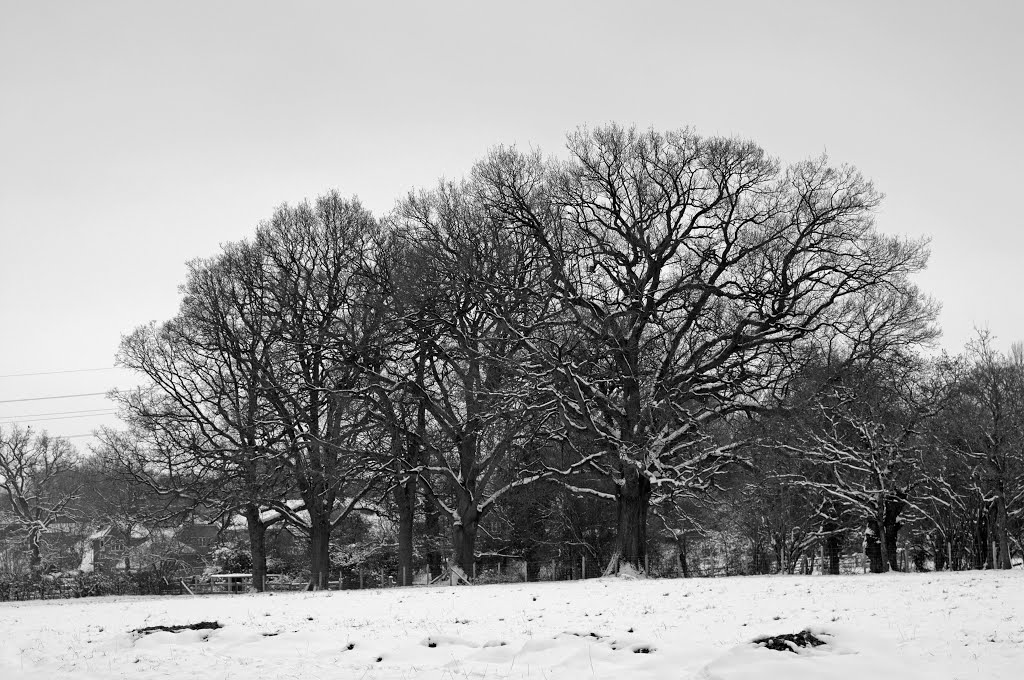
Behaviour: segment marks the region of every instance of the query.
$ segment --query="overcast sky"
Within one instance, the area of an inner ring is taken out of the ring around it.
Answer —
[[[382,214],[407,190],[461,175],[493,144],[514,143],[559,153],[566,132],[579,124],[614,121],[751,138],[786,162],[827,152],[834,161],[856,164],[887,196],[877,222],[884,232],[931,237],[933,257],[919,284],[943,304],[944,346],[957,351],[979,325],[990,328],[1003,348],[1024,336],[1020,302],[1024,223],[1018,211],[1024,154],[1022,2],[440,2],[61,2],[0,0],[0,426],[15,418],[66,436],[85,435],[114,417],[81,413],[112,408],[101,396],[12,401],[93,392],[136,384],[127,372],[104,370],[26,376],[16,374],[110,368],[121,336],[139,324],[173,316],[187,259],[214,254],[221,243],[246,237],[276,206],[336,188]]]

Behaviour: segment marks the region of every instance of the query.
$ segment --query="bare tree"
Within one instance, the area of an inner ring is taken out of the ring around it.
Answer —
[[[976,494],[981,502],[983,511],[979,515],[979,543],[987,546],[984,562],[994,568],[1009,569],[1011,565],[1010,521],[1012,516],[1024,513],[1024,356],[1018,351],[1003,355],[994,348],[992,335],[986,331],[979,331],[977,339],[968,344],[966,356],[968,367],[962,381],[957,408],[957,434],[951,444],[971,461]]]
[[[383,358],[381,344],[385,309],[375,292],[373,278],[367,274],[378,229],[377,221],[358,203],[329,192],[314,202],[278,208],[273,218],[259,228],[253,245],[262,258],[262,276],[253,298],[260,317],[272,321],[272,351],[260,358],[256,368],[262,395],[266,398],[276,426],[282,428],[283,461],[303,502],[303,514],[295,513],[287,503],[276,503],[277,510],[309,536],[311,588],[325,588],[330,570],[330,537],[335,528],[344,521],[377,482],[380,456],[370,454],[381,447],[368,426],[370,418],[362,392],[364,372],[378,367]]]
[[[522,376],[525,346],[513,329],[540,323],[547,310],[537,266],[538,251],[532,241],[492,220],[481,207],[476,185],[443,183],[434,191],[413,195],[401,203],[394,219],[399,237],[403,239],[408,262],[395,286],[394,297],[410,350],[406,361],[389,364],[378,374],[381,384],[401,389],[423,410],[416,418],[415,440],[420,448],[417,471],[429,498],[452,522],[452,552],[449,569],[464,576],[472,571],[478,524],[503,494],[551,475],[551,471],[521,465],[525,448],[538,446],[546,416],[531,397],[531,384]],[[439,435],[426,442],[427,429]]]
[[[42,550],[45,534],[54,524],[67,519],[74,509],[72,505],[79,496],[80,482],[74,475],[79,462],[78,454],[66,439],[50,436],[45,431],[37,434],[30,429],[14,426],[6,431],[0,428],[0,491],[5,495],[6,507],[0,508],[0,516],[9,524],[13,524],[24,540],[29,554],[31,571],[37,575],[42,567]]]
[[[115,394],[122,407],[122,417],[132,426],[128,433],[103,432],[104,451],[118,462],[118,467],[160,494],[227,517],[237,512],[246,518],[255,590],[264,589],[266,572],[265,532],[273,522],[265,521],[267,503],[279,500],[286,488],[280,466],[283,432],[270,416],[270,403],[263,397],[260,367],[272,351],[271,323],[254,312],[253,296],[261,293],[253,283],[260,275],[260,256],[249,244],[228,245],[219,258],[191,262],[180,313],[169,322],[140,327],[122,341],[118,362],[141,373],[150,381],[147,388]]]
[[[935,447],[928,424],[948,406],[952,386],[944,373],[935,371],[933,366],[918,361],[905,365],[863,365],[845,372],[841,382],[822,392],[795,417],[802,421],[795,440],[783,442],[777,447],[792,454],[806,469],[781,476],[795,486],[820,493],[824,501],[818,509],[833,527],[852,522],[865,527],[865,550],[874,573],[897,569],[897,532],[915,517],[936,521],[929,513],[937,502],[948,502],[949,490],[928,465],[927,451]]]
[[[843,331],[856,298],[902,280],[925,265],[925,244],[884,237],[873,230],[871,215],[881,196],[851,167],[830,167],[823,158],[783,168],[751,142],[701,137],[687,130],[660,134],[611,125],[569,136],[569,162],[556,166],[514,151],[498,150],[476,170],[488,187],[489,208],[543,245],[549,288],[564,316],[560,333],[530,340],[531,350],[559,407],[566,430],[593,442],[603,455],[590,464],[611,483],[611,490],[590,490],[614,499],[618,508],[618,547],[607,571],[644,564],[646,515],[653,498],[679,486],[708,487],[716,474],[736,459],[740,443],[717,435],[714,424],[763,405],[799,363],[801,348],[820,333]]]

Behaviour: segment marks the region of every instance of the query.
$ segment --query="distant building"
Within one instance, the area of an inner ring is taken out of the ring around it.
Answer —
[[[158,528],[136,527],[129,531],[118,531],[116,527],[109,525],[90,534],[82,544],[82,557],[78,568],[85,573],[98,569],[121,570],[133,570],[157,567],[173,567],[194,570],[203,568],[212,562],[213,554],[218,542],[219,527],[209,524],[188,524],[183,526]]]

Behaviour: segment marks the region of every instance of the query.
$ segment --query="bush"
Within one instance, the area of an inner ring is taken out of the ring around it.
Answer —
[[[0,601],[39,599],[74,598],[114,595],[145,595],[166,593],[173,583],[163,571],[144,570],[126,573],[118,571],[104,572],[77,572],[65,574],[37,576],[26,574],[0,574]]]
[[[252,571],[252,559],[249,551],[235,548],[223,547],[218,549],[214,552],[214,556],[222,570],[228,573],[246,573]]]
[[[496,570],[488,569],[478,574],[472,583],[481,585],[490,584],[519,583],[525,582],[522,574],[517,570],[510,570],[500,573]]]

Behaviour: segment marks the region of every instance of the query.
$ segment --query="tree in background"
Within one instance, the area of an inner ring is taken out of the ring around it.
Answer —
[[[75,511],[74,503],[79,497],[82,485],[76,475],[79,457],[73,446],[65,439],[48,435],[45,431],[37,434],[30,429],[14,426],[7,430],[0,429],[0,497],[5,503],[0,508],[0,516],[25,542],[31,573],[38,575],[42,568],[42,548],[45,534],[56,524],[69,522]]]
[[[125,572],[138,567],[132,560],[134,544],[140,536],[148,535],[156,527],[179,522],[190,513],[193,505],[174,495],[155,493],[152,485],[140,479],[136,471],[123,466],[125,449],[139,445],[136,440],[129,442],[130,434],[106,429],[99,433],[100,444],[92,449],[91,455],[82,460],[78,472],[82,484],[81,495],[78,505],[82,523],[93,529],[108,529],[108,536],[116,540],[104,546],[104,554],[124,563]],[[111,545],[122,546],[119,554],[110,550]]]
[[[983,331],[968,345],[965,357],[966,365],[955,400],[954,414],[945,429],[948,443],[971,469],[972,484],[967,496],[967,503],[976,509],[975,549],[977,566],[1005,569],[1011,568],[1011,523],[1024,513],[1024,351],[1019,344],[1005,356],[994,349],[992,335]]]
[[[802,471],[785,475],[792,485],[816,491],[827,503],[822,506],[831,524],[840,526],[846,517],[865,527],[865,550],[874,573],[898,569],[896,557],[897,532],[915,517],[926,517],[928,492],[935,489],[928,484],[934,477],[926,465],[925,450],[932,446],[927,424],[947,407],[951,386],[940,375],[918,362],[908,362],[904,371],[891,364],[879,364],[869,367],[849,367],[838,382],[818,394],[808,410],[797,415],[803,422],[796,426],[795,440],[781,443],[781,449],[792,454],[801,464],[811,464]]]

